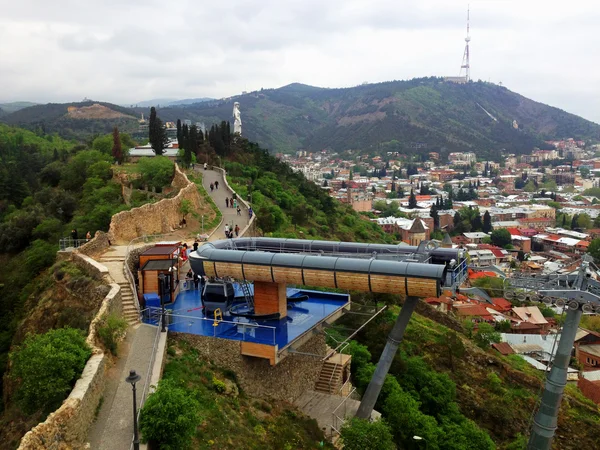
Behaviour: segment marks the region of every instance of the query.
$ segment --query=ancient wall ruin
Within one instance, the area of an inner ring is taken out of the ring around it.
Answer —
[[[120,287],[109,277],[107,268],[84,255],[71,253],[70,260],[84,270],[89,275],[97,279],[103,279],[111,288],[109,292],[104,299],[98,312],[90,325],[87,342],[92,349],[92,355],[86,364],[81,376],[69,396],[57,410],[49,415],[45,421],[39,424],[27,433],[21,440],[18,450],[60,450],[84,448],[88,431],[95,417],[96,410],[105,388],[107,357],[96,340],[97,330],[102,319],[109,314],[120,315],[122,306],[121,293]]]
[[[214,217],[215,213],[209,204],[204,203],[195,183],[189,181],[187,177],[176,164],[174,178],[172,182],[172,186],[180,189],[179,193],[173,198],[162,200],[156,203],[149,204],[113,215],[108,233],[113,243],[126,243],[137,237],[144,235],[169,233],[178,228],[182,217],[180,210],[181,201],[185,199],[191,202],[192,210],[210,220]]]

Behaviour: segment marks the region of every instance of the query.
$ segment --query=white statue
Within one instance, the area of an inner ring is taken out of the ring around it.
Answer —
[[[238,134],[241,135],[242,133],[242,124],[240,112],[239,107],[239,102],[234,102],[233,108],[234,126],[234,131],[233,129],[234,134]]]

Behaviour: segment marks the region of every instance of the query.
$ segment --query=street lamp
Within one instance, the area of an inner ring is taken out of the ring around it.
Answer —
[[[141,376],[137,374],[135,370],[130,370],[130,374],[126,379],[125,381],[132,385],[133,395],[133,411],[134,429],[133,450],[139,450],[139,438],[138,431],[137,414],[136,391],[136,383],[141,380]]]
[[[413,440],[418,441],[424,441],[425,443],[425,447],[427,450],[428,446],[427,440],[422,437],[415,435],[413,436]]]
[[[166,332],[165,323],[165,307],[164,296],[165,284],[166,277],[164,273],[160,273],[158,276],[159,282],[159,292],[161,307],[161,332]]]

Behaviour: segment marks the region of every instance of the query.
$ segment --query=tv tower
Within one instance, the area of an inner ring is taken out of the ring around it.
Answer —
[[[463,69],[465,69],[464,73],[465,81],[468,82],[470,81],[470,70],[469,47],[470,38],[469,33],[469,26],[470,6],[468,7],[467,22],[467,35],[465,39],[466,43],[461,67],[460,76],[463,76]]]

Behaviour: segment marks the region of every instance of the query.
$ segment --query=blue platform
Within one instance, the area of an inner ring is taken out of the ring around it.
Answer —
[[[348,304],[350,299],[349,295],[288,288],[287,296],[292,297],[296,295],[309,295],[308,300],[297,302],[288,302],[288,314],[287,318],[271,320],[251,319],[232,316],[224,312],[222,321],[218,321],[216,327],[213,315],[205,317],[201,302],[199,290],[188,290],[180,292],[175,302],[166,306],[170,313],[168,323],[169,331],[181,332],[205,336],[209,336],[233,340],[246,341],[269,345],[277,345],[280,350],[309,331],[316,325]],[[152,309],[151,314],[146,316],[144,321],[148,323],[157,323],[159,308]],[[237,296],[243,298],[242,290],[237,283],[233,285]]]

